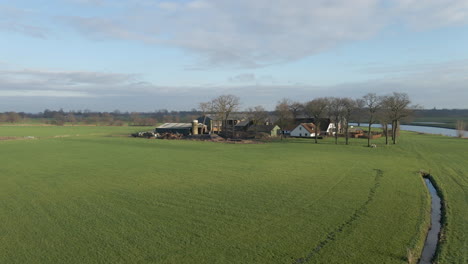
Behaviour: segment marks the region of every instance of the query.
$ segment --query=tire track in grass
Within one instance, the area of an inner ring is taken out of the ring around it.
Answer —
[[[309,261],[328,244],[336,239],[336,236],[344,230],[344,229],[349,227],[365,213],[367,207],[374,199],[376,192],[380,185],[380,181],[383,176],[383,171],[379,169],[375,169],[376,173],[374,186],[370,188],[367,200],[357,209],[355,211],[346,221],[338,226],[333,230],[327,234],[325,238],[318,243],[306,256],[301,258],[295,259],[293,263],[305,263]]]
[[[343,173],[342,172],[343,176],[325,192],[312,201],[306,202],[307,197],[303,199],[299,204],[305,204],[299,208],[295,210],[295,212],[288,213],[288,215],[284,217],[280,217],[275,220],[270,221],[260,227],[255,228],[236,233],[236,235],[228,237],[233,240],[242,237],[246,236],[248,234],[257,233],[268,228],[268,227],[273,226],[278,223],[282,222],[286,219],[291,218],[295,218],[297,215],[302,214],[305,209],[314,205],[320,200],[324,198],[346,179],[349,171],[353,169],[358,165],[355,163]]]

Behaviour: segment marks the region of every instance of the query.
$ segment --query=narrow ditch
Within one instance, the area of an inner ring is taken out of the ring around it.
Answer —
[[[441,223],[442,217],[442,201],[439,195],[431,177],[429,174],[423,174],[423,176],[431,197],[431,225],[426,238],[419,264],[431,264],[434,257],[437,251],[438,244],[442,225]]]

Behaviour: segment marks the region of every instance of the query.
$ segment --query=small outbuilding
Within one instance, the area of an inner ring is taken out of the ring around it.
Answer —
[[[191,123],[165,123],[159,126],[155,129],[155,133],[161,133],[159,134],[166,133],[178,134],[187,135],[194,135],[201,134],[202,131],[205,126],[203,124],[199,124],[197,120],[195,120]]]
[[[350,137],[355,138],[363,137],[364,135],[364,131],[360,128],[356,128],[353,127],[349,128],[348,132]]]

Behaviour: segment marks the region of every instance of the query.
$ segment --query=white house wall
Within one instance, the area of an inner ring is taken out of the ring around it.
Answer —
[[[315,137],[315,133],[311,133],[301,125],[300,125],[291,131],[290,136],[293,137]]]

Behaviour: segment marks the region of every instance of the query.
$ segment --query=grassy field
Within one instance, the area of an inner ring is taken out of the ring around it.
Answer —
[[[429,203],[427,190],[417,172],[421,169],[429,170],[442,188],[449,209],[444,243],[438,257],[439,263],[468,263],[468,211],[467,140],[410,133],[404,133],[399,146],[382,146],[383,139],[377,139],[378,149],[365,148],[366,140],[353,139],[350,146],[334,145],[333,138],[315,146],[312,140],[298,140],[248,145],[201,142],[153,140],[130,138],[121,136],[141,129],[130,127],[9,127],[1,126],[0,137],[18,137],[33,136],[37,139],[0,141],[0,263],[339,263],[407,263],[407,249],[418,252],[424,239],[423,234],[428,224]]]

